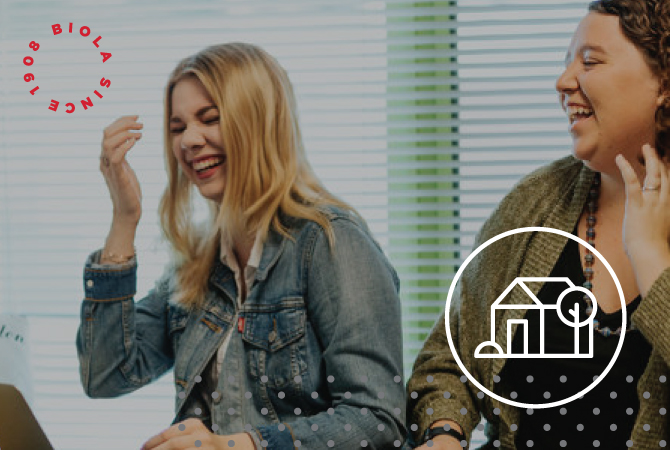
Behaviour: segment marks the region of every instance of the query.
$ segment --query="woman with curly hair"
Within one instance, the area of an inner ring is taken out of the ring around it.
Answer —
[[[537,170],[519,183],[485,223],[476,240],[476,247],[503,232],[523,227],[543,226],[574,234],[597,248],[605,261],[563,234],[542,232],[517,233],[486,248],[465,269],[452,298],[447,332],[444,315],[440,318],[417,359],[409,385],[408,420],[415,440],[425,449],[462,449],[482,416],[486,419],[487,449],[635,448],[646,449],[665,447],[669,439],[667,409],[670,402],[670,334],[667,327],[670,316],[670,101],[670,0],[600,0],[591,3],[568,48],[565,69],[556,82],[560,103],[568,118],[573,143],[572,155]],[[570,283],[543,280],[511,293],[505,300],[510,307],[492,318],[491,306],[518,277],[568,278],[579,293],[558,305],[558,298]],[[559,320],[558,307],[565,318],[564,305],[569,305],[575,320],[586,324],[581,328]],[[490,341],[493,332],[498,351],[482,357],[480,344]],[[528,309],[533,297],[554,310]],[[588,358],[542,357],[549,355],[580,354]],[[608,262],[618,279],[617,283],[603,261]],[[526,323],[513,332],[512,323]],[[472,376],[464,377],[462,367]]]
[[[175,258],[149,295],[135,304],[137,264],[133,244],[141,212],[141,188],[125,157],[141,135],[137,116],[121,117],[104,130],[100,167],[113,202],[113,221],[104,248],[90,256],[84,271],[85,293],[77,342],[83,388],[90,397],[114,397],[136,390],[173,368],[176,393],[176,416],[173,426],[146,441],[144,449],[256,449],[400,447],[403,441],[405,392],[402,380],[402,339],[397,275],[357,212],[323,188],[307,161],[298,124],[296,102],[288,76],[273,57],[254,45],[236,43],[212,46],[180,62],[169,77],[165,98],[165,158],[169,180],[160,205],[161,224]],[[195,190],[206,200],[212,213],[203,226],[194,223],[193,208]]]

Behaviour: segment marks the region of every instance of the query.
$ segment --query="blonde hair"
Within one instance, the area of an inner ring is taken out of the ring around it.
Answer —
[[[163,234],[171,244],[176,258],[178,291],[176,301],[189,308],[201,306],[208,288],[207,284],[212,267],[218,257],[222,238],[228,243],[251,239],[258,233],[263,240],[271,228],[290,239],[289,227],[281,220],[283,216],[306,219],[318,223],[326,232],[330,245],[335,244],[332,228],[323,207],[333,205],[356,213],[351,207],[328,192],[318,180],[307,160],[298,123],[296,100],[287,74],[274,58],[257,46],[241,43],[230,43],[209,47],[181,61],[170,75],[165,92],[164,139],[168,184],[161,199],[159,212]],[[211,97],[220,114],[220,130],[226,154],[224,194],[220,204],[210,202],[210,220],[205,230],[193,222],[193,186],[181,169],[172,152],[172,136],[169,125],[173,89],[178,82],[187,77],[196,77]]]

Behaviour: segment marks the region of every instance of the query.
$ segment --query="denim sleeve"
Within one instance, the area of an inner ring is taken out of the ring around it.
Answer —
[[[80,376],[85,393],[91,398],[105,398],[116,397],[133,391],[157,378],[172,367],[174,358],[167,331],[167,283],[160,283],[143,299],[135,304],[137,264],[135,260],[119,265],[101,265],[97,263],[99,251],[89,256],[84,269],[84,284],[85,296],[81,308],[81,320],[76,339],[76,344],[80,365]]]
[[[332,377],[327,384],[332,400],[332,407],[321,413],[283,424],[258,427],[256,431],[271,449],[292,449],[296,439],[303,448],[327,448],[346,449],[366,447],[373,449],[400,448],[405,437],[405,406],[406,396],[402,373],[402,352],[401,309],[398,293],[399,283],[396,273],[377,244],[363,227],[347,218],[337,218],[332,222],[336,245],[330,248],[324,231],[319,228],[312,238],[313,246],[305,255],[305,264],[308,316],[323,346],[323,359],[328,377]]]

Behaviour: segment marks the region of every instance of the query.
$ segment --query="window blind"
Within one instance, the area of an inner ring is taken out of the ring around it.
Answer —
[[[104,0],[94,7],[79,1],[0,1],[0,310],[26,314],[30,319],[35,412],[56,448],[133,448],[169,424],[173,416],[174,389],[170,375],[126,397],[112,400],[87,400],[80,388],[74,342],[82,293],[81,270],[87,254],[103,245],[111,217],[111,203],[97,167],[102,129],[121,114],[138,114],[145,125],[144,136],[128,157],[142,184],[144,211],[136,242],[139,260],[138,299],[150,289],[166,261],[165,245],[158,239],[157,204],[165,182],[162,154],[162,94],[167,75],[179,59],[217,42],[248,41],[264,46],[288,71],[296,90],[306,149],[313,166],[328,188],[360,210],[400,274],[403,308],[404,366],[407,377],[419,349],[444,305],[451,278],[470,250],[474,233],[499,200],[523,174],[570,151],[567,126],[552,90],[571,34],[587,3],[572,1],[429,1],[291,0],[284,1],[198,0],[190,2]],[[25,83],[23,57],[34,56],[35,83]],[[88,95],[95,105],[84,112],[79,102]],[[47,110],[51,98],[61,101],[58,112]],[[54,37],[50,25],[60,23],[65,32]],[[90,39],[77,34],[80,26],[91,27]],[[66,101],[78,105],[73,115],[64,113]],[[35,53],[27,47],[33,39],[43,46]],[[102,76],[112,81],[109,88],[98,87]],[[113,53],[103,65],[98,51]],[[38,84],[41,89],[31,96],[28,88]],[[99,50],[90,41],[100,34]],[[66,32],[73,21],[74,34]]]

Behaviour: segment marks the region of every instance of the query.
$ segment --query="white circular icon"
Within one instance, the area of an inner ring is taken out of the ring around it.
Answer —
[[[614,280],[621,303],[622,319],[621,330],[627,330],[627,315],[625,298],[619,281],[611,266],[595,248],[580,238],[562,230],[546,227],[525,227],[511,230],[500,234],[486,241],[468,256],[457,272],[451,284],[445,306],[445,330],[451,352],[456,363],[469,380],[483,392],[503,403],[523,409],[544,409],[563,405],[579,398],[589,392],[604,379],[615,363],[623,346],[625,335],[625,331],[620,334],[614,355],[605,369],[600,376],[594,377],[594,381],[585,388],[570,397],[552,402],[536,404],[518,402],[503,397],[490,391],[475,378],[471,374],[463,364],[454,345],[450,331],[449,316],[451,301],[455,288],[467,265],[484,249],[495,242],[511,235],[529,232],[545,232],[560,235],[576,241],[592,252],[604,265]],[[593,309],[587,320],[577,323],[583,326],[590,322],[596,313],[597,305],[595,298],[591,292],[584,288],[574,287],[562,293],[558,300],[558,307],[565,296],[571,292],[578,291],[585,293],[592,301]],[[560,311],[558,315],[562,321],[570,326],[575,326],[576,318],[571,319],[564,317]]]

